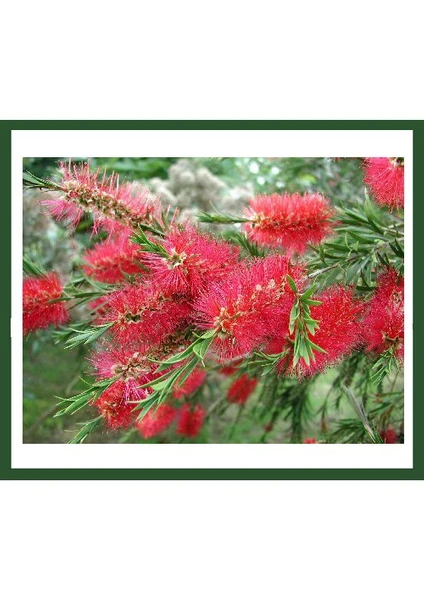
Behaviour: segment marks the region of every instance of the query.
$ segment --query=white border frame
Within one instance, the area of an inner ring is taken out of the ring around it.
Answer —
[[[412,241],[412,131],[324,130],[239,130],[172,130],[168,131],[148,130],[90,130],[66,131],[33,130],[35,131],[12,131],[12,439],[12,468],[261,468],[396,468],[407,469],[413,467],[412,410],[412,268],[413,262]],[[405,443],[393,445],[335,445],[244,444],[205,444],[191,445],[177,444],[137,445],[98,444],[78,445],[23,444],[22,399],[23,395],[22,372],[22,159],[29,156],[179,156],[318,156],[405,156],[405,398]]]

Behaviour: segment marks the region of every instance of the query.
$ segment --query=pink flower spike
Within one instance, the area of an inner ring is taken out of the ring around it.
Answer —
[[[385,444],[396,444],[398,441],[398,436],[395,430],[391,427],[387,427],[386,429],[379,432],[380,436]]]
[[[367,158],[364,162],[365,175],[364,180],[366,184],[370,189],[378,204],[388,206],[390,210],[403,208],[404,204],[404,163],[402,158]]]
[[[136,423],[136,426],[143,438],[148,439],[157,435],[169,427],[172,423],[178,412],[176,408],[165,404],[163,404],[157,408],[153,407],[149,411],[141,420]]]
[[[247,374],[242,374],[240,377],[234,380],[229,389],[227,395],[228,401],[231,403],[241,404],[245,404],[248,398],[249,398],[256,388],[258,383],[258,380],[254,378],[250,378]]]
[[[194,313],[194,321],[201,330],[215,329],[217,334],[211,346],[211,352],[222,362],[229,361],[246,356],[265,342],[273,330],[276,321],[287,319],[294,301],[294,295],[287,281],[288,273],[296,281],[300,289],[303,283],[304,273],[302,266],[294,267],[288,258],[279,256],[271,256],[253,261],[244,261],[229,275],[214,283],[193,303]]]
[[[215,279],[220,277],[229,272],[239,259],[239,250],[235,245],[215,239],[210,235],[200,232],[190,225],[187,225],[181,229],[176,227],[172,229],[161,243],[168,254],[168,258],[154,254],[145,254],[144,263],[150,270],[154,278],[166,294],[181,293],[193,296],[198,294]]]
[[[66,323],[69,319],[69,314],[65,302],[52,302],[62,296],[63,290],[63,286],[58,276],[52,271],[44,276],[25,278],[23,282],[23,329],[24,335],[37,329],[44,329],[51,325],[58,326]]]
[[[111,284],[125,281],[126,275],[139,275],[147,272],[135,261],[139,260],[140,250],[139,246],[133,243],[127,237],[122,237],[115,240],[111,239],[97,244],[92,248],[86,251],[83,258],[86,264],[82,267],[87,276],[92,278],[98,281]]]
[[[404,344],[404,279],[392,268],[379,277],[376,290],[367,307],[361,330],[366,351],[381,354],[392,347],[398,360],[403,360]]]
[[[145,281],[139,285],[128,285],[110,294],[107,301],[107,310],[99,317],[99,323],[113,323],[111,331],[117,343],[128,344],[135,339],[153,344],[159,343],[167,336],[173,333],[185,324],[191,312],[190,306],[184,299],[164,296],[151,279]]]
[[[207,376],[206,371],[200,368],[196,368],[188,377],[183,383],[182,385],[178,385],[178,380],[175,385],[173,395],[175,399],[180,399],[185,397],[190,396],[202,386],[205,381]]]
[[[137,230],[140,224],[151,224],[154,219],[161,220],[162,209],[159,200],[150,196],[148,191],[130,184],[119,185],[119,177],[114,173],[108,176],[99,169],[91,170],[89,164],[74,164],[70,163],[61,163],[60,168],[62,175],[62,180],[58,185],[58,191],[54,195],[43,200],[42,204],[48,208],[55,219],[62,220],[73,229],[77,226],[84,213],[91,213],[94,220],[93,229],[95,233],[100,226],[105,226],[110,233],[114,233],[116,227],[119,232]]]
[[[156,373],[157,365],[155,360],[158,355],[162,358],[160,348],[156,348],[134,341],[123,346],[113,344],[109,342],[103,343],[91,356],[89,360],[94,367],[98,381],[115,377],[118,381],[123,383],[122,393],[126,401],[135,405],[148,397],[153,390],[149,387],[144,387],[165,372]]]
[[[206,414],[205,409],[199,405],[193,407],[186,403],[180,408],[179,418],[177,428],[177,433],[182,436],[187,437],[197,437],[202,427]]]
[[[93,404],[104,418],[108,427],[112,429],[128,428],[134,423],[135,415],[133,411],[134,405],[128,401],[125,383],[119,380],[113,384],[102,393]]]
[[[283,194],[261,195],[251,200],[245,213],[250,222],[245,224],[244,228],[249,238],[259,244],[277,248],[283,247],[288,255],[305,253],[308,244],[317,244],[333,233],[332,219],[335,214],[328,199],[318,193],[302,194]]]

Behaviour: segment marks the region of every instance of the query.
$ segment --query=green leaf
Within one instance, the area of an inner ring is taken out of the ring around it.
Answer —
[[[45,276],[46,272],[40,267],[35,264],[29,257],[29,256],[25,254],[23,258],[23,270],[26,275],[33,276]]]
[[[296,321],[298,318],[300,313],[300,309],[298,301],[296,301],[293,306],[290,313],[289,322],[289,331],[290,335],[292,335],[294,331],[296,323]]]
[[[139,227],[139,232],[133,235],[131,239],[140,246],[143,252],[148,252],[162,256],[165,258],[170,258],[169,254],[163,246],[163,245],[153,241],[147,237],[142,227]]]
[[[322,304],[322,301],[315,300],[309,299],[303,301],[310,306],[318,306]]]
[[[102,326],[97,326],[93,328],[89,328],[83,331],[71,328],[68,329],[74,332],[78,335],[74,335],[68,339],[65,348],[68,349],[73,348],[81,344],[85,345],[91,343],[95,341],[107,331],[114,323],[109,323]]]
[[[29,189],[35,188],[38,189],[61,189],[59,185],[54,183],[50,180],[40,178],[26,170],[23,174],[23,184],[24,188]]]
[[[67,403],[69,405],[54,414],[54,418],[62,416],[66,414],[73,414],[88,404],[92,400],[97,397],[102,393],[116,381],[118,377],[113,377],[95,383],[82,392],[70,398],[63,398],[57,397],[60,401],[57,406]]]
[[[378,359],[374,364],[371,369],[371,380],[373,384],[377,387],[381,384],[384,379],[389,375],[393,368],[398,367],[398,361],[395,354],[395,350],[393,346],[382,353]]]
[[[322,353],[327,354],[327,351],[322,348],[310,340],[309,341],[309,342],[312,348],[317,351]]]
[[[92,433],[99,425],[103,417],[101,415],[96,418],[84,424],[83,428],[67,443],[72,444],[80,444],[84,442],[88,435]]]
[[[378,433],[371,425],[365,412],[362,402],[358,400],[352,391],[346,385],[342,384],[341,387],[350,401],[357,414],[361,421],[366,432],[373,443],[381,443],[381,439]]]
[[[305,301],[309,299],[315,292],[317,288],[317,286],[318,285],[314,284],[300,296],[300,300],[303,301]]]
[[[266,251],[262,248],[259,247],[257,243],[253,242],[247,238],[246,234],[236,231],[226,232],[223,236],[226,240],[236,243],[242,247],[249,256],[256,257],[263,257],[266,255]]]
[[[290,287],[294,293],[297,293],[297,287],[294,281],[291,277],[292,276],[288,275],[286,276]]]
[[[226,224],[243,223],[250,222],[250,219],[241,217],[221,214],[212,214],[203,212],[198,215],[198,220],[205,223]]]
[[[311,319],[305,319],[305,323],[308,330],[313,336],[318,328],[319,330],[319,322],[315,320]]]

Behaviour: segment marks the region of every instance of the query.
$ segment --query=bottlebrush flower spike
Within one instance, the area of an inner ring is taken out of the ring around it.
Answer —
[[[251,200],[245,214],[251,222],[245,224],[244,228],[249,238],[257,243],[272,247],[283,247],[289,255],[296,253],[301,254],[306,250],[308,243],[317,244],[333,233],[333,225],[331,220],[335,214],[328,199],[318,193],[306,194],[283,194],[261,195]]]
[[[192,407],[190,404],[186,403],[182,405],[179,413],[177,429],[177,433],[185,437],[197,437],[202,427],[206,414],[205,409],[199,405]]]
[[[394,269],[390,269],[379,278],[377,288],[368,305],[362,325],[362,334],[366,351],[381,354],[392,347],[398,360],[403,360],[404,342],[404,281]]]
[[[126,400],[133,399],[135,403],[143,400],[153,391],[151,387],[142,387],[168,372],[172,367],[157,372],[158,363],[186,349],[189,343],[180,336],[169,336],[160,344],[154,345],[140,341],[135,338],[122,345],[116,344],[109,340],[103,340],[89,358],[89,361],[94,368],[97,381],[114,378],[126,384],[124,390]]]
[[[402,208],[404,205],[404,163],[402,158],[367,158],[364,162],[365,175],[364,180],[366,184],[371,190],[378,204],[389,206],[390,210]]]
[[[217,329],[217,335],[211,345],[211,352],[222,361],[227,361],[247,355],[264,342],[270,334],[270,328],[274,326],[274,321],[288,317],[294,298],[293,292],[287,282],[287,273],[301,286],[303,281],[303,267],[294,267],[287,258],[279,256],[272,256],[250,262],[244,261],[229,275],[219,281],[213,282],[203,295],[194,302],[194,320],[200,329]]]
[[[168,335],[173,333],[185,324],[191,311],[189,304],[182,298],[174,298],[170,296],[165,296],[152,280],[146,280],[140,285],[128,285],[110,294],[107,301],[107,312],[101,315],[98,320],[100,324],[112,323],[111,332],[118,343],[127,344],[134,340],[145,341],[155,344],[159,343]]]
[[[237,372],[239,367],[242,363],[242,360],[237,360],[224,365],[220,367],[219,371],[222,375],[229,376],[233,375]]]
[[[303,442],[305,444],[316,444],[318,443],[316,439],[317,438],[305,438]]]
[[[175,399],[180,399],[191,395],[198,389],[202,386],[206,379],[207,373],[202,369],[196,368],[187,378],[182,385],[178,385],[178,380],[173,391],[173,395]]]
[[[96,379],[101,380],[118,377],[120,381],[125,383],[124,392],[126,400],[132,399],[138,401],[145,399],[152,390],[148,388],[141,388],[140,386],[150,382],[159,376],[154,374],[157,366],[149,359],[152,355],[151,347],[134,342],[125,346],[113,345],[109,343],[105,343],[91,355],[90,360],[96,371]]]
[[[254,378],[250,378],[247,374],[242,374],[239,378],[235,379],[235,380],[231,385],[227,393],[227,397],[229,402],[239,404],[245,404],[247,400],[257,387],[258,380]]]
[[[93,404],[104,418],[109,428],[113,429],[126,428],[130,427],[135,422],[135,415],[133,411],[135,404],[131,403],[133,399],[138,400],[138,398],[128,397],[126,384],[122,381],[117,381],[104,391]]]
[[[59,278],[55,273],[51,272],[43,276],[25,278],[23,282],[23,331],[25,335],[32,331],[39,329],[46,328],[50,325],[58,326],[67,322],[69,318],[68,311],[65,302],[52,302],[62,296],[63,290],[63,286]]]
[[[174,420],[178,412],[176,408],[169,405],[163,404],[156,409],[152,408],[141,420],[136,423],[138,429],[143,438],[147,439],[157,435],[169,427]]]
[[[288,335],[288,324],[278,323],[273,336],[265,351],[271,354],[287,351],[287,353],[281,360],[277,367],[278,371],[289,375],[294,374],[300,377],[309,377],[323,371],[328,367],[332,366],[354,350],[360,343],[361,326],[359,320],[364,310],[363,302],[355,298],[352,288],[334,285],[314,298],[322,302],[319,306],[311,306],[311,317],[319,322],[319,326],[314,335],[309,335],[309,339],[315,344],[323,349],[325,353],[314,351],[315,360],[308,366],[302,359],[294,368],[293,363],[293,355],[294,335]]]
[[[137,230],[139,223],[150,224],[153,219],[161,220],[161,207],[158,199],[152,199],[146,190],[141,190],[130,184],[119,185],[119,176],[113,173],[109,177],[99,169],[91,170],[89,164],[75,164],[69,163],[60,163],[60,168],[62,175],[62,180],[59,185],[57,195],[47,199],[42,202],[56,219],[65,221],[71,228],[75,228],[86,211],[93,214],[95,232],[100,225],[104,225],[112,234],[115,228],[120,229]]]
[[[387,427],[386,429],[379,432],[380,436],[385,444],[393,444],[397,443],[398,439],[398,436],[395,430],[391,427]]]
[[[126,346],[118,346],[108,343],[104,343],[92,354],[90,361],[96,370],[96,379],[100,381],[114,377],[118,378],[98,399],[95,403],[108,422],[111,428],[126,427],[134,423],[134,416],[132,412],[138,403],[146,399],[153,391],[151,387],[141,387],[153,381],[166,372],[156,373],[157,365],[154,360],[165,358],[169,351],[168,346],[162,347],[153,347],[133,341]],[[173,345],[179,350],[179,344]]]
[[[200,232],[191,226],[187,225],[183,229],[175,227],[167,235],[165,239],[160,242],[168,254],[168,258],[154,254],[145,254],[144,263],[151,271],[153,276],[166,294],[181,293],[192,295],[197,295],[214,278],[219,278],[227,272],[237,263],[239,255],[239,249],[234,245],[224,241],[218,240],[207,234]]]
[[[135,275],[147,272],[136,261],[140,260],[140,250],[139,246],[133,243],[125,236],[122,236],[117,239],[112,239],[96,244],[93,248],[86,251],[83,257],[85,263],[82,268],[89,277],[101,282],[111,284],[120,282],[125,280],[125,275]]]

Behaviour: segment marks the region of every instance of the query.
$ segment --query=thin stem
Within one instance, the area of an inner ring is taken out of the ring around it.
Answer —
[[[239,422],[244,409],[244,405],[239,406],[239,410],[235,419],[232,426],[231,430],[229,434],[228,441],[230,441],[231,440],[237,426]]]
[[[398,368],[393,379],[390,389],[390,393],[392,393],[394,390],[395,385],[399,374],[400,373],[400,369]]]
[[[351,262],[358,261],[361,256],[372,255],[374,251],[380,252],[383,247],[388,246],[394,242],[391,240],[379,245],[376,249],[372,247],[369,251],[359,254],[359,253],[337,262],[333,264],[313,272],[308,275],[308,278],[314,278],[318,276],[335,268],[343,268],[343,266]]]
[[[320,275],[337,267],[339,267],[343,264],[346,264],[353,261],[358,259],[358,256],[353,256],[348,258],[342,262],[338,262],[313,272],[308,275],[308,278],[314,278]]]

